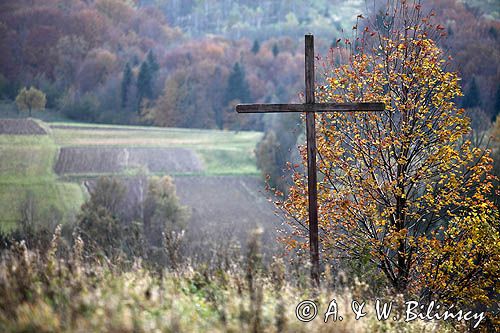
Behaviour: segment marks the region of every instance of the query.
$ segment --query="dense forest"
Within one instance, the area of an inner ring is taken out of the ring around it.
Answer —
[[[326,55],[329,47],[336,45],[334,41],[351,34],[349,23],[361,12],[371,11],[372,22],[376,22],[377,8],[359,1],[341,2],[318,1],[311,5],[305,1],[179,1],[175,0],[135,1],[118,0],[72,1],[49,0],[41,2],[23,1],[3,3],[0,8],[0,97],[13,101],[22,86],[35,86],[47,95],[47,108],[58,110],[71,119],[93,122],[122,123],[150,123],[163,126],[210,128],[263,129],[262,119],[235,119],[232,110],[235,101],[287,102],[298,99],[302,79],[302,34],[312,31],[319,39],[318,53]],[[500,104],[500,92],[498,68],[499,23],[489,1],[483,4],[489,15],[484,15],[480,7],[475,7],[452,0],[442,1],[427,1],[428,10],[434,10],[446,35],[439,43],[452,57],[463,79],[462,84],[465,94],[462,99],[463,107],[480,109],[476,113],[482,123],[495,118]]]
[[[262,122],[254,117],[241,124],[232,114],[234,101],[286,101],[296,99],[300,90],[302,55],[299,51],[300,40],[288,37],[295,28],[288,25],[273,25],[266,20],[266,25],[277,32],[274,37],[247,38],[242,35],[239,39],[224,35],[206,34],[194,34],[172,17],[173,13],[195,15],[200,8],[184,3],[137,3],[117,0],[75,1],[71,2],[54,0],[33,3],[29,1],[2,4],[0,8],[1,33],[0,94],[4,99],[13,100],[22,86],[35,86],[47,95],[47,107],[61,112],[70,119],[91,122],[124,123],[151,123],[156,125],[181,127],[262,129]],[[223,16],[226,29],[235,31],[229,24],[232,16]],[[215,11],[220,6],[208,6]],[[329,30],[339,31],[335,25]]]

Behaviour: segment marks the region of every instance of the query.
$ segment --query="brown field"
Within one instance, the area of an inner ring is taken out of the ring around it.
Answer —
[[[157,148],[135,147],[126,148],[110,147],[63,147],[60,150],[57,162],[55,166],[55,172],[60,175],[67,174],[116,173],[132,168],[145,167],[151,172],[179,173],[182,172],[198,172],[204,169],[203,164],[194,152],[189,149],[179,148]]]
[[[46,135],[47,131],[35,121],[31,119],[0,119],[0,134],[13,135]]]
[[[230,245],[244,245],[250,232],[256,228],[262,228],[263,248],[265,253],[273,253],[277,246],[277,231],[281,226],[282,219],[275,211],[274,205],[266,199],[269,194],[265,190],[260,178],[252,176],[180,176],[173,178],[181,204],[190,207],[190,217],[187,227],[186,236],[192,257],[206,261],[212,253],[214,247],[222,247]],[[121,220],[127,223],[141,218],[141,208],[138,203],[143,201],[147,191],[147,177],[121,177],[127,188],[127,195],[119,210],[122,212]],[[88,191],[95,185],[96,179],[83,181]]]
[[[200,256],[210,255],[203,250],[207,248],[212,248],[208,242],[218,243],[223,246],[229,245],[231,241],[245,243],[250,231],[258,227],[263,229],[263,237],[262,242],[265,252],[276,249],[277,229],[281,227],[281,218],[276,214],[274,204],[267,199],[268,195],[259,177],[247,176],[214,176],[210,177],[194,176],[186,176],[182,177],[174,177],[177,192],[182,204],[189,206],[191,210],[191,218],[188,227],[188,236],[193,252]]]

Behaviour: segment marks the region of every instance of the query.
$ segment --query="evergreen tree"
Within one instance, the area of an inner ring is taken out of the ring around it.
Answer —
[[[258,40],[255,40],[253,44],[252,49],[251,48],[252,53],[257,54],[259,52],[260,48],[260,42],[259,44]]]
[[[153,50],[150,50],[147,55],[147,62],[152,74],[157,72],[158,71],[160,67],[154,54],[152,51]]]
[[[475,77],[473,77],[468,89],[463,98],[462,103],[462,107],[465,108],[472,108],[480,105],[480,99],[479,90],[476,83]]]
[[[154,97],[153,87],[154,79],[156,73],[159,69],[159,65],[152,51],[150,50],[147,55],[146,59],[141,65],[137,81],[137,111],[140,112],[141,104],[144,98],[153,99]]]
[[[133,55],[132,60],[132,62],[133,66],[137,66],[139,63],[140,62],[138,57],[137,55]]]
[[[137,107],[137,111],[140,112],[140,108],[143,98],[152,98],[153,94],[152,87],[152,73],[147,61],[144,61],[141,65],[137,81],[137,100],[138,104]]]
[[[497,89],[495,99],[495,104],[492,116],[492,120],[494,121],[499,113],[500,113],[500,83],[497,87]]]
[[[279,49],[277,44],[274,44],[272,50],[272,54],[273,52],[274,57],[278,57],[277,56],[279,53]]]
[[[226,104],[234,100],[238,100],[241,102],[246,103],[250,101],[251,99],[250,89],[245,77],[244,68],[237,62],[236,62],[230,75],[228,79],[228,83],[225,96],[225,100]]]
[[[121,96],[122,107],[123,109],[126,105],[128,100],[128,95],[129,87],[132,81],[132,71],[129,63],[127,62],[123,73],[123,77],[121,87]]]

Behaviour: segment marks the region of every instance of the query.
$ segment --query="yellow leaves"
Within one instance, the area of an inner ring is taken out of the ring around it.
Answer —
[[[318,101],[384,101],[388,112],[378,114],[344,113],[328,114],[318,120],[318,145],[323,160],[318,165],[320,178],[318,200],[321,214],[321,226],[329,239],[343,238],[347,252],[356,250],[354,244],[366,244],[374,259],[395,260],[401,245],[415,252],[415,260],[423,263],[417,268],[423,283],[434,289],[459,290],[457,282],[462,273],[461,267],[470,272],[476,269],[475,259],[479,253],[493,253],[499,233],[486,226],[483,212],[491,210],[492,204],[487,201],[487,192],[492,186],[487,175],[491,162],[490,158],[482,157],[484,150],[472,148],[470,142],[462,140],[470,127],[463,111],[454,104],[453,99],[461,94],[457,73],[445,72],[442,52],[422,34],[417,38],[400,41],[400,36],[382,37],[387,46],[382,49],[388,54],[353,54],[349,64],[335,68],[327,79],[328,85],[322,90]],[[304,224],[307,219],[307,182],[304,174],[295,174],[294,180],[295,185],[285,202],[285,210]],[[483,297],[479,283],[466,292],[479,300]],[[324,241],[323,247],[329,251],[337,243]],[[488,261],[481,267],[494,270],[495,263]],[[467,250],[463,253],[456,251],[457,246]],[[301,154],[304,161],[307,153],[303,148]],[[431,271],[439,273],[431,279]],[[463,212],[473,212],[469,217]],[[426,228],[433,231],[424,234]],[[439,260],[444,261],[440,267]]]
[[[427,242],[427,246],[420,248],[425,254],[423,264],[420,268],[422,283],[435,290],[441,290],[443,296],[461,299],[466,299],[471,302],[479,301],[487,304],[491,302],[488,297],[488,289],[498,287],[499,280],[487,278],[500,274],[500,252],[499,233],[494,223],[499,218],[498,210],[485,207],[478,206],[469,211],[465,211],[460,215],[450,221],[450,226],[442,238]],[[465,278],[472,275],[487,277],[474,280]]]
[[[403,166],[407,164],[407,158],[405,156],[401,156],[397,161],[397,163],[401,166]]]

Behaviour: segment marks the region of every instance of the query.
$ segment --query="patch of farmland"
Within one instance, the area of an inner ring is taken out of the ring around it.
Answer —
[[[32,119],[0,119],[0,135],[4,134],[9,135],[46,135],[47,131],[38,123]]]
[[[274,205],[267,200],[268,194],[265,190],[260,177],[246,176],[215,176],[211,177],[193,176],[173,177],[178,195],[182,204],[189,206],[191,210],[191,216],[188,228],[188,235],[190,246],[196,255],[203,256],[208,254],[205,250],[213,247],[209,242],[229,245],[232,240],[245,245],[249,233],[257,227],[263,229],[262,243],[265,250],[271,250],[276,248],[277,229],[281,228],[281,218],[276,214]]]
[[[43,178],[53,178],[53,167],[55,160],[57,149],[50,136],[10,135],[0,135],[0,183],[24,182],[39,181]]]
[[[183,148],[137,147],[124,148],[118,147],[63,147],[60,150],[58,159],[54,169],[57,174],[81,174],[104,173],[114,173],[123,171],[130,168],[134,168],[142,166],[153,172],[178,173],[198,172],[203,170],[203,164],[197,156],[192,150]]]
[[[171,173],[180,172],[198,172],[204,169],[202,162],[192,150],[183,148],[130,148],[125,150],[125,155],[129,154],[127,163],[130,165],[142,165],[142,163],[146,163],[148,170],[152,172],[167,172]]]
[[[46,223],[70,221],[77,212],[84,200],[82,189],[79,184],[59,181],[53,171],[58,148],[54,143],[50,135],[0,135],[0,230],[7,231],[13,229],[26,211],[23,207],[30,201],[29,214],[39,223]]]
[[[62,147],[81,147],[88,148],[92,147],[123,148],[138,147],[151,148],[178,148],[191,149],[201,160],[203,164],[202,174],[215,175],[259,175],[255,161],[255,146],[262,136],[262,132],[228,131],[197,129],[165,128],[153,127],[104,125],[63,123],[54,123],[50,124],[51,136],[56,144]],[[196,173],[189,171],[184,173]]]
[[[163,128],[155,127],[119,126],[79,124],[59,123],[52,123],[50,126],[52,131],[52,135],[56,143],[62,146],[120,146],[124,147],[137,146],[162,147],[201,148],[199,149],[210,148],[253,149],[262,136],[262,132],[249,132],[243,131],[239,132],[199,129]]]

